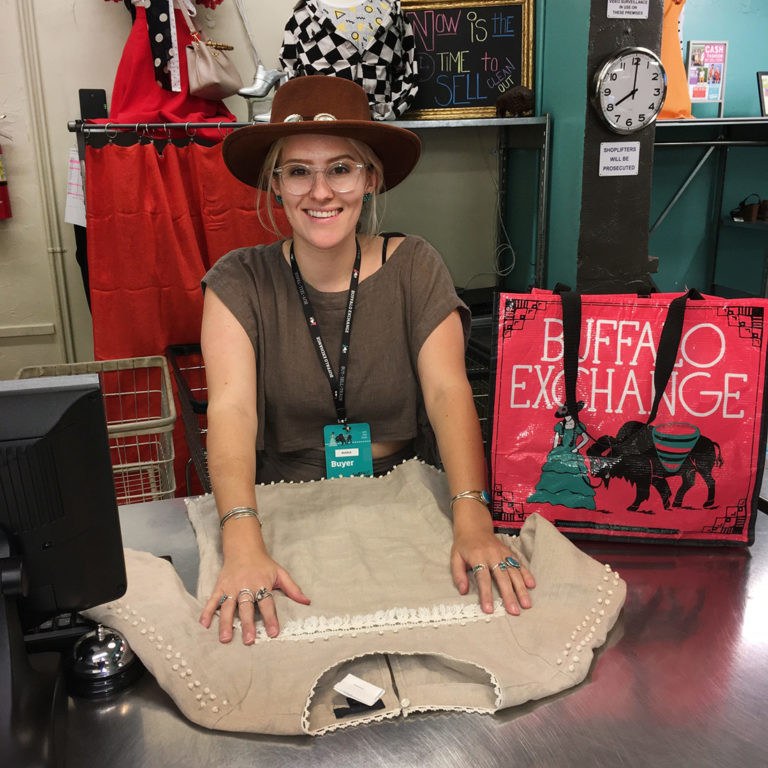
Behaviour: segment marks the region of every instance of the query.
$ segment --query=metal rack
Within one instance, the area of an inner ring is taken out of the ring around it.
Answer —
[[[716,118],[708,119],[664,120],[657,121],[654,147],[658,150],[666,148],[701,147],[701,154],[672,197],[650,228],[651,235],[655,232],[687,189],[712,157],[717,164],[715,200],[713,206],[712,222],[715,235],[713,240],[711,261],[713,278],[710,291],[716,294],[716,269],[722,222],[721,213],[723,202],[723,184],[726,177],[729,149],[739,147],[768,147],[768,118]],[[764,272],[762,290],[764,296],[768,291],[768,273]]]

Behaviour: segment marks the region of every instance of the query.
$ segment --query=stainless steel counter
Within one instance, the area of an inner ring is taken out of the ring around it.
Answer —
[[[757,542],[750,550],[677,548],[581,542],[581,548],[619,571],[630,587],[623,615],[584,683],[565,693],[491,716],[463,714],[430,714],[356,728],[316,738],[279,738],[208,731],[185,720],[166,695],[147,674],[130,690],[108,701],[68,700],[67,766],[153,767],[248,766],[289,767],[395,766],[492,768],[514,766],[557,768],[564,766],[745,767],[768,765],[768,516],[761,514],[757,522]],[[171,557],[188,589],[194,590],[197,564],[194,537],[181,499],[120,508],[125,545]]]

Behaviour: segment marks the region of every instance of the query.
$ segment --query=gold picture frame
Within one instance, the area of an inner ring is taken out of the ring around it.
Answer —
[[[402,10],[412,27],[416,45],[416,59],[419,71],[419,91],[411,109],[404,117],[408,119],[451,119],[484,118],[497,116],[495,102],[499,95],[515,85],[533,87],[533,48],[534,0],[430,0],[401,0]]]

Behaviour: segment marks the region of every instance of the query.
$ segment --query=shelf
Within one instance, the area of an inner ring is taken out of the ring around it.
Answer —
[[[435,120],[394,120],[392,124],[409,129],[454,128],[485,127],[509,127],[546,126],[550,115],[541,116],[512,118],[482,118]]]
[[[656,125],[655,146],[768,146],[768,118],[754,117],[744,118],[723,118],[672,120],[657,120]]]
[[[765,235],[768,235],[768,221],[744,222],[735,221],[728,216],[724,216],[722,219],[722,226],[735,229],[760,232]]]
[[[711,158],[716,162],[715,171],[717,175],[715,195],[709,220],[715,234],[712,249],[712,281],[710,292],[723,295],[732,290],[717,281],[721,230],[726,229],[731,232],[735,230],[768,233],[768,222],[735,222],[727,215],[723,215],[723,185],[725,180],[730,149],[745,147],[768,147],[768,117],[732,117],[724,118],[669,120],[657,121],[654,147],[658,150],[664,147],[691,148],[700,148],[698,155],[692,156],[693,167],[651,227],[651,234],[657,229],[694,179]],[[766,295],[766,279],[768,275],[763,274],[761,295]],[[667,154],[663,152],[656,152],[656,158],[663,158]]]

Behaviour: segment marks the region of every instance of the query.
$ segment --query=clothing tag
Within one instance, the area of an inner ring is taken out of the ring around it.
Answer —
[[[379,699],[373,706],[368,706],[356,701],[349,697],[345,697],[348,706],[344,707],[334,707],[333,711],[336,718],[341,719],[347,717],[369,713],[375,710],[384,709],[385,705],[383,701]]]
[[[326,461],[326,474],[327,478],[358,476],[373,476],[370,428],[367,423],[337,424],[324,426],[324,441]]]
[[[369,707],[374,705],[384,694],[385,690],[367,682],[351,674],[347,674],[343,679],[334,686],[335,691],[349,698],[353,699],[362,703]]]

